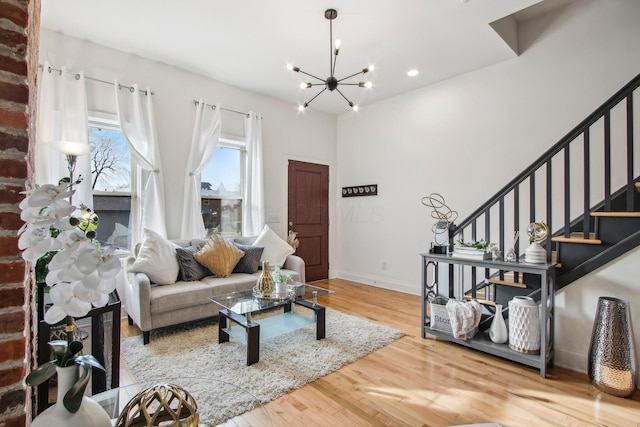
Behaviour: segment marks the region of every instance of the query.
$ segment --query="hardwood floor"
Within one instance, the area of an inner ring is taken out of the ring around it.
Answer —
[[[313,283],[334,290],[336,294],[320,299],[320,303],[328,307],[402,330],[405,336],[389,345],[316,381],[266,404],[274,426],[446,426],[458,424],[493,422],[504,426],[609,426],[640,427],[640,393],[636,392],[632,398],[623,399],[599,392],[590,384],[586,375],[555,367],[550,369],[546,379],[541,378],[537,370],[446,342],[421,338],[420,297],[386,290],[338,279]],[[139,330],[123,321],[123,337],[140,334]]]

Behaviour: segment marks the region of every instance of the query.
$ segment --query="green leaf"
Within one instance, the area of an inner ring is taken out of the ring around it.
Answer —
[[[50,378],[56,373],[56,369],[57,365],[55,361],[49,361],[39,366],[26,376],[25,383],[30,386],[36,386],[42,384]]]
[[[81,365],[84,369],[88,366],[94,367],[103,371],[105,370],[104,368],[98,360],[92,355],[84,355],[76,357],[75,362],[76,364]]]
[[[63,399],[63,404],[68,411],[75,414],[79,409],[81,405],[85,390],[88,384],[92,371],[91,365],[83,365],[82,373],[78,380],[65,395]]]

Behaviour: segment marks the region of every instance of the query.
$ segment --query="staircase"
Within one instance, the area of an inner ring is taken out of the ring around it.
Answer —
[[[542,244],[550,261],[557,262],[556,290],[563,287],[640,245],[640,179],[636,171],[640,166],[640,160],[634,157],[634,127],[640,125],[640,111],[634,112],[634,94],[640,97],[640,75],[638,75],[503,188],[464,220],[449,229],[449,242],[485,240],[496,243],[503,252],[512,244],[516,254],[522,255],[528,244],[524,231],[529,223],[544,221],[551,232],[551,237]],[[479,298],[506,306],[513,295],[530,295],[535,298],[540,286],[524,277],[514,277],[508,272],[479,272],[473,267],[469,273],[471,282],[481,286],[485,292]],[[511,240],[518,229],[521,236],[515,246]],[[488,303],[486,307],[491,311],[493,305]]]

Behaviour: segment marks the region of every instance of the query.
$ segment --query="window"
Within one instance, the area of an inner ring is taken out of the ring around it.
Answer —
[[[233,139],[221,138],[212,158],[206,168],[201,173],[201,206],[204,223],[208,236],[213,232],[219,233],[226,237],[240,236],[242,232],[243,187],[244,165],[245,158],[244,143]]]
[[[89,141],[93,148],[91,155],[92,183],[94,211],[98,214],[99,222],[97,233],[97,239],[104,244],[110,244],[122,248],[130,249],[129,222],[131,207],[132,170],[131,156],[124,135],[121,131],[117,121],[101,118],[89,117]]]

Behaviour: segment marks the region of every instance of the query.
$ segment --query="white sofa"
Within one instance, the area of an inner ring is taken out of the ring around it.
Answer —
[[[197,281],[178,281],[174,283],[159,285],[152,283],[146,273],[131,273],[127,275],[129,280],[119,285],[118,292],[129,318],[129,324],[135,323],[143,332],[143,341],[146,345],[150,339],[150,331],[160,328],[215,316],[219,313],[219,306],[209,301],[207,297],[238,291],[252,289],[261,273],[260,270],[255,274],[237,273],[232,273],[230,277],[223,278],[214,276],[209,276]],[[282,269],[291,274],[293,280],[299,282],[305,282],[305,265],[303,259],[294,255],[288,255]],[[207,239],[195,239],[190,241],[184,240],[171,240],[171,242],[181,247],[188,247],[196,244],[203,246]],[[233,240],[237,243],[251,246],[256,237],[240,237]],[[135,258],[131,257],[126,262],[126,270],[132,264]]]

